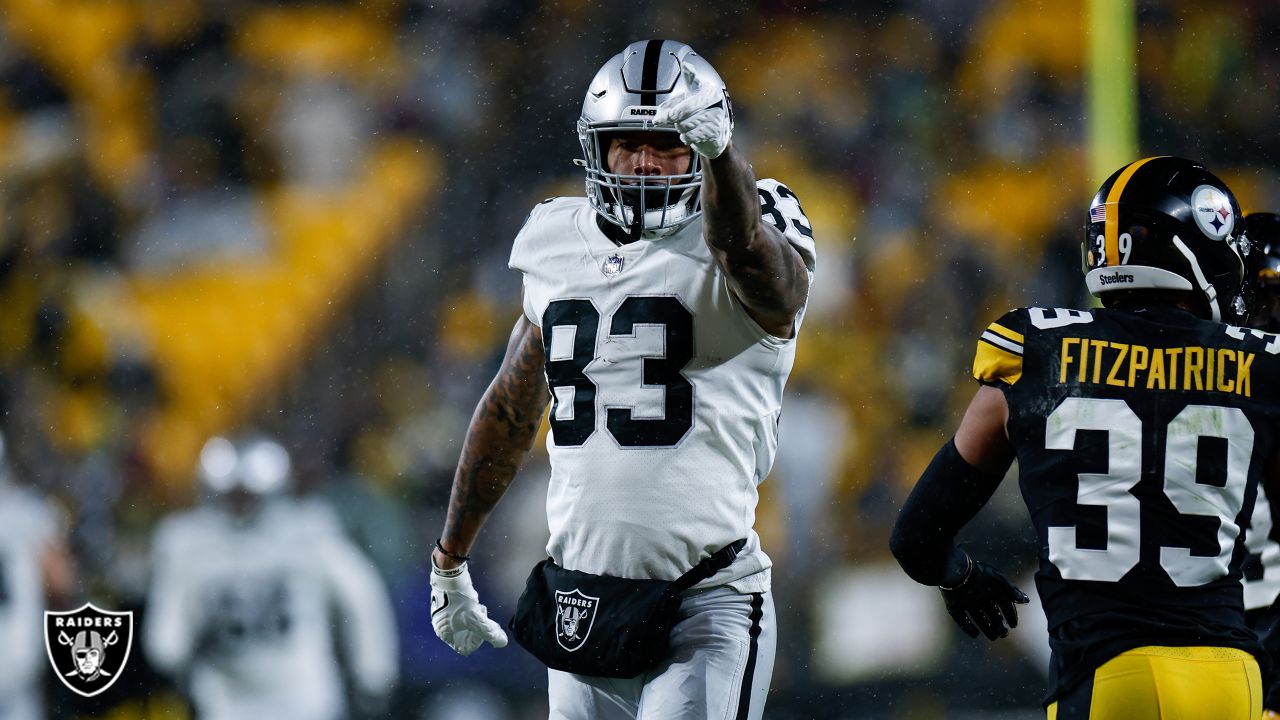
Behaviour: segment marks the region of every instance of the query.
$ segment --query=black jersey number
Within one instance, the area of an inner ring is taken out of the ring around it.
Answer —
[[[779,184],[776,189],[777,197],[772,193],[764,188],[757,188],[759,197],[761,201],[761,213],[763,217],[767,217],[780,232],[787,233],[788,218],[779,207],[779,197],[789,199],[794,202],[797,216],[790,218],[790,224],[799,233],[811,239],[814,237],[813,232],[797,196],[788,188],[784,185]]]
[[[693,316],[677,298],[669,296],[628,296],[609,319],[608,337],[634,337],[638,326],[661,326],[664,332],[663,355],[643,357],[640,375],[641,386],[664,388],[665,410],[662,418],[636,418],[631,407],[606,406],[606,429],[619,445],[625,447],[669,447],[679,444],[693,425],[693,386],[682,372],[693,356]],[[598,388],[584,371],[598,355],[596,347],[601,316],[593,303],[584,299],[553,300],[544,311],[542,327],[548,385],[553,397],[550,420],[554,444],[566,447],[581,446],[596,431],[596,403]],[[553,339],[558,332],[572,331],[572,341],[553,355]],[[572,410],[562,407],[566,393],[561,391],[572,391]]]
[[[1189,404],[1165,427],[1164,493],[1180,514],[1218,518],[1217,544],[1219,552],[1213,556],[1193,555],[1188,547],[1159,547],[1159,563],[1177,587],[1202,586],[1227,575],[1240,528],[1235,521],[1243,506],[1255,433],[1247,417],[1237,408]],[[1118,581],[1138,564],[1141,554],[1141,510],[1139,498],[1131,492],[1141,479],[1144,424],[1123,399],[1066,398],[1047,418],[1045,447],[1049,450],[1074,450],[1077,430],[1107,431],[1108,461],[1106,473],[1080,473],[1078,479],[1077,504],[1106,508],[1106,550],[1078,548],[1076,526],[1052,526],[1048,528],[1049,559],[1067,580]],[[1202,438],[1226,439],[1226,463],[1212,468],[1197,469]]]

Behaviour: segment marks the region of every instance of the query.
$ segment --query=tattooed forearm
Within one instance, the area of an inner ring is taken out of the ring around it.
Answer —
[[[717,262],[729,277],[735,294],[760,325],[772,334],[784,337],[792,335],[794,318],[806,299],[808,290],[808,275],[801,257],[777,228],[762,219],[755,175],[745,157],[731,145],[721,156],[707,162],[702,189],[706,240]]]
[[[727,252],[739,251],[752,240],[762,220],[754,173],[743,155],[731,144],[720,157],[705,161],[702,195],[704,214],[704,233],[709,246]]]
[[[453,555],[467,555],[481,526],[506,491],[533,443],[549,400],[544,373],[544,349],[539,329],[521,317],[513,330],[501,368],[482,398],[471,420],[455,475],[441,544]]]

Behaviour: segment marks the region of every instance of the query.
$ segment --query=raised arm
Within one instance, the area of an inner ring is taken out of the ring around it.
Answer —
[[[673,123],[683,141],[702,157],[703,172],[702,199],[705,238],[718,264],[728,276],[732,290],[751,316],[764,330],[777,337],[791,337],[794,333],[796,316],[806,301],[809,287],[809,275],[802,256],[776,227],[762,220],[761,202],[752,168],[730,140],[732,125],[727,109],[727,100],[722,89],[699,78],[693,66],[682,64],[682,79],[687,92],[674,95],[659,107],[655,123]]]
[[[457,558],[468,554],[481,527],[497,503],[505,493],[536,438],[538,428],[550,399],[544,375],[544,348],[540,329],[521,316],[514,326],[501,367],[484,394],[472,417],[454,478],[446,519],[440,542],[449,555],[433,549],[433,560],[440,569],[452,569],[462,564]]]
[[[776,227],[762,220],[760,204],[754,173],[743,155],[731,143],[719,157],[706,161],[702,193],[705,238],[717,262],[729,277],[732,290],[751,316],[761,327],[774,336],[787,338],[793,336],[795,316],[806,301],[809,285],[809,275],[800,254]]]

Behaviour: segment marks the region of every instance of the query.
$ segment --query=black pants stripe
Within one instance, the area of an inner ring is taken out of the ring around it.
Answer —
[[[761,632],[761,625],[763,601],[763,594],[753,592],[750,616],[751,625],[749,630],[750,644],[748,658],[744,672],[738,706],[737,720],[746,720],[749,716],[752,686],[757,658],[758,646],[758,639]]]

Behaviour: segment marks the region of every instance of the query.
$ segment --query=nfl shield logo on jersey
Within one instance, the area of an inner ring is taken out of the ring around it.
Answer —
[[[45,611],[44,616],[45,643],[49,659],[59,678],[70,690],[86,697],[92,697],[105,691],[117,680],[129,658],[133,634],[133,612],[106,612],[88,603],[73,611],[63,612]]]
[[[620,255],[614,254],[607,256],[602,266],[602,270],[605,275],[610,277],[618,275],[623,270],[624,264],[624,258]]]
[[[557,609],[556,628],[557,641],[566,651],[575,651],[581,647],[590,633],[599,603],[599,598],[584,595],[576,588],[569,592],[555,591]]]

